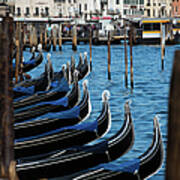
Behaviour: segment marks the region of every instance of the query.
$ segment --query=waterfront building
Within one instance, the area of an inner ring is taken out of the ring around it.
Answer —
[[[178,0],[172,0],[172,17],[180,17],[180,1]]]
[[[15,0],[15,16],[18,17],[44,17],[53,16],[54,14],[54,0]]]
[[[171,17],[171,6],[172,0],[144,0],[144,17],[154,18],[158,18]]]

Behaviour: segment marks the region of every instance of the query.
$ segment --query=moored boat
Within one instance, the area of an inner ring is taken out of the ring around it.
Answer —
[[[14,112],[14,116],[15,122],[21,122],[28,119],[34,118],[40,116],[49,112],[58,112],[63,111],[69,109],[73,107],[78,103],[80,96],[80,92],[78,83],[77,78],[76,79],[73,85],[72,89],[65,97],[52,101],[40,102],[29,107],[29,106],[22,108],[18,109]]]
[[[14,150],[15,148],[15,154],[16,158],[19,157],[31,156],[46,153],[57,150],[62,149],[83,145],[88,143],[103,136],[103,135],[107,133],[110,128],[111,121],[110,112],[109,106],[106,94],[104,92],[103,99],[103,107],[101,113],[97,119],[95,121],[86,123],[84,122],[73,126],[69,126],[53,130],[54,131],[48,131],[45,133],[34,136],[18,139],[17,140],[16,138]]]
[[[81,122],[85,120],[89,115],[91,111],[91,105],[90,98],[87,86],[87,82],[85,80],[83,83],[83,96],[81,101],[74,107],[68,110],[59,112],[48,113],[44,115],[38,117],[34,119],[32,119],[17,123],[14,124],[15,136],[16,139],[24,137],[33,136],[44,133],[49,131],[67,126],[71,126]]]
[[[102,163],[110,162],[118,158],[128,151],[131,147],[134,141],[134,130],[128,103],[126,103],[125,121],[121,129],[113,136],[108,139],[93,145],[74,147],[57,152],[52,153],[48,157],[38,160],[34,160],[30,162],[27,161],[23,162],[20,160],[17,161],[16,170],[20,179],[30,179],[49,178],[62,176],[74,173],[78,171],[86,169]]]
[[[150,147],[141,155],[137,158],[123,163],[118,166],[118,165],[107,164],[103,164],[88,171],[83,173],[81,173],[77,176],[72,179],[76,180],[85,180],[104,179],[108,180],[113,179],[129,179],[133,180],[144,179],[151,177],[152,175],[158,171],[162,164],[163,158],[163,148],[161,134],[158,122],[156,118],[154,118],[154,134],[153,141]]]

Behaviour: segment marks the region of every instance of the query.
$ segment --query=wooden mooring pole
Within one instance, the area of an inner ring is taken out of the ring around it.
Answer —
[[[128,64],[127,51],[127,47],[126,36],[127,32],[126,27],[125,25],[124,32],[124,52],[125,66],[125,86],[127,89],[128,85]]]
[[[92,28],[90,28],[89,37],[89,41],[90,55],[90,71],[92,71]]]
[[[131,24],[130,31],[129,41],[130,43],[130,76],[131,84],[130,82],[131,86],[132,91],[134,87],[133,70],[133,28]]]
[[[19,71],[20,81],[24,80],[23,79],[23,72],[22,67],[23,63],[23,59],[24,55],[23,57],[24,42],[24,23],[21,23],[21,25],[20,30],[21,28],[20,35],[20,62]]]
[[[164,64],[165,50],[165,24],[164,26],[161,22],[161,69],[164,70]]]
[[[77,32],[76,25],[74,25],[72,29],[72,49],[73,51],[77,51]]]
[[[53,51],[56,51],[57,39],[57,29],[55,25],[52,29],[52,33],[53,43]]]
[[[44,46],[46,49],[47,45],[47,29],[45,27],[44,34]]]
[[[110,43],[111,39],[110,30],[108,33],[108,80],[111,80],[111,67],[110,69],[111,63],[111,48],[110,50],[111,46],[110,48],[111,44],[110,45],[111,41]]]
[[[20,31],[21,31],[20,27],[21,29],[20,24],[18,21],[16,24],[16,50],[17,48],[16,57],[16,61],[15,76],[15,83],[18,83],[19,77],[19,73],[20,59]]]
[[[60,24],[59,27],[59,51],[62,51],[62,24]]]
[[[167,153],[166,172],[166,180],[176,180],[180,179],[180,169],[179,171],[180,163],[180,60],[180,50],[175,52],[173,70],[171,80],[170,90],[169,99],[169,104],[168,123],[168,134]]]
[[[3,18],[3,20],[0,26],[0,60],[1,58],[0,65],[0,179],[3,180],[16,180],[18,179],[16,173],[16,164],[14,160],[14,134],[13,121],[14,123],[13,116],[13,106],[12,73],[12,59],[11,59],[13,44],[13,20],[12,18],[7,16],[7,17]]]

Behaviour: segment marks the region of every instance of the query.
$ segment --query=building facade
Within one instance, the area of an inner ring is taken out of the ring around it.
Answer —
[[[53,16],[54,14],[54,0],[15,0],[15,12],[14,12],[16,17],[44,17]]]
[[[171,8],[172,0],[144,0],[144,9],[145,7],[144,13],[144,17],[157,18],[171,17]]]
[[[67,17],[80,18],[86,20],[90,20],[94,16],[111,16],[115,18],[125,18],[130,19],[128,18],[157,17],[171,17],[171,5],[174,4],[173,12],[175,16],[175,14],[179,13],[179,8],[180,4],[179,0],[164,0],[25,0],[15,0],[15,15],[18,17],[62,17],[66,18]]]
[[[172,17],[180,17],[180,1],[178,0],[172,0]]]

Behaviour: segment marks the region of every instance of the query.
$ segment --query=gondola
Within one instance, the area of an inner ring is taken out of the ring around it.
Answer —
[[[58,112],[63,111],[69,109],[73,107],[78,103],[80,96],[80,91],[77,79],[76,77],[76,80],[75,80],[71,91],[64,97],[57,100],[52,101],[40,102],[29,107],[30,106],[27,106],[23,108],[18,109],[14,112],[14,116],[15,122],[19,122],[40,116],[49,112]]]
[[[156,173],[161,166],[163,161],[163,148],[161,134],[158,122],[156,118],[154,118],[154,134],[153,141],[151,145],[147,150],[146,152],[141,155],[137,158],[127,162],[125,162],[119,165],[120,166],[109,164],[104,164],[90,170],[86,172],[82,173],[77,176],[72,179],[74,180],[87,180],[104,179],[108,180],[113,179],[127,179],[134,180],[145,179],[150,177],[155,173]]]
[[[85,80],[83,83],[83,95],[82,99],[78,104],[78,105],[68,110],[60,112],[55,113],[55,112],[46,114],[38,117],[35,119],[33,119],[14,124],[15,137],[16,139],[24,137],[33,136],[47,132],[55,129],[60,128],[67,126],[71,126],[81,122],[85,120],[89,115],[91,111],[91,106],[89,94],[87,87],[87,83]]]
[[[78,69],[77,69],[79,72],[78,79],[80,80],[84,78],[89,74],[90,70],[90,69],[87,58],[87,52],[85,52],[84,55],[84,61],[82,65],[80,66],[78,63]]]
[[[54,85],[56,86],[48,91],[38,92],[30,96],[24,97],[25,98],[20,98],[19,101],[14,101],[13,104],[14,109],[16,109],[31,105],[41,102],[48,101],[50,101],[62,98],[63,97],[68,93],[69,89],[69,85],[67,81],[64,77],[62,77],[59,82],[57,86],[57,84]],[[52,83],[51,86],[52,88]]]
[[[60,82],[62,78],[66,78],[66,72],[65,67],[63,64],[62,69],[56,77],[57,78],[53,79],[51,78],[55,76],[52,76],[51,68],[48,67],[48,63],[46,63],[45,66],[45,71],[41,77],[33,79],[23,81],[15,85],[13,89],[14,93],[14,98],[17,98],[22,96],[26,96],[33,95],[35,92],[40,91],[45,91],[47,88],[48,84],[51,84],[51,87],[49,88],[55,88],[59,86],[59,82]],[[47,56],[48,57],[49,53]],[[16,101],[18,101],[17,99]]]
[[[30,87],[27,80],[26,82],[27,82],[26,84],[22,82],[22,83],[19,84],[14,86],[13,91],[13,98],[17,100],[15,101],[19,100],[16,98],[18,98],[22,99],[19,97],[25,96],[29,96],[34,94],[39,91],[48,91],[50,89],[49,86],[51,83],[50,75],[47,70],[47,64],[45,64],[45,74],[46,74],[42,79],[38,80],[37,81],[33,83],[31,83]]]
[[[103,101],[103,107],[101,113],[97,119],[93,122],[85,123],[85,122],[72,126],[65,127],[61,128],[38,135],[37,136],[18,139],[17,140],[16,138],[14,150],[15,148],[15,154],[16,158],[36,155],[46,153],[57,150],[61,149],[70,148],[70,147],[83,145],[88,143],[103,136],[110,129],[111,119],[110,115],[110,111],[107,99]]]
[[[38,56],[36,56],[33,60],[32,58],[28,61],[24,61],[22,65],[22,71],[23,73],[28,72],[31,70],[35,68],[42,63],[43,59],[42,48],[40,44],[38,48],[39,53]],[[15,76],[15,63],[13,66],[13,76]]]
[[[58,177],[74,173],[81,170],[87,169],[99,164],[109,162],[114,160],[118,158],[128,151],[131,147],[134,141],[134,130],[128,103],[126,103],[125,108],[125,120],[123,125],[121,129],[114,135],[108,139],[100,142],[93,145],[88,145],[84,146],[74,147],[55,152],[45,158],[37,160],[29,161],[25,161],[17,160],[16,170],[20,179],[30,179],[49,178]]]

